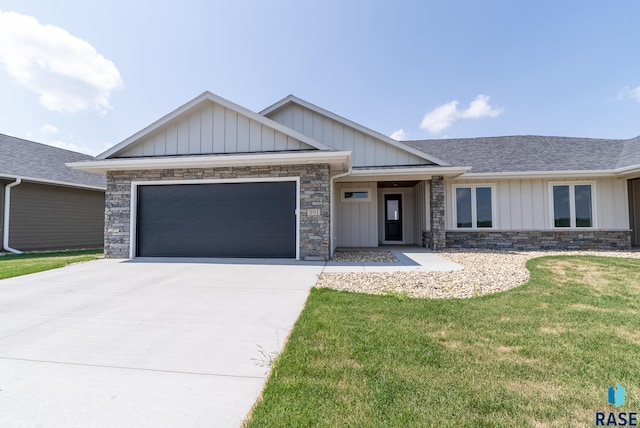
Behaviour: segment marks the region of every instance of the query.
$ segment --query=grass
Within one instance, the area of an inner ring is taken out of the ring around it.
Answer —
[[[595,426],[595,411],[616,411],[607,402],[607,387],[619,383],[627,388],[627,401],[618,411],[640,411],[640,260],[585,256],[537,258],[528,262],[532,277],[527,284],[507,292],[465,300],[428,300],[359,294],[314,288],[283,352],[276,360],[262,397],[245,426],[250,427],[354,426],[381,427],[446,426],[484,427]]]
[[[39,253],[13,254],[0,256],[0,279],[3,279],[62,267],[73,263],[94,260],[103,254],[102,250],[93,249],[91,250],[65,251],[57,252]]]

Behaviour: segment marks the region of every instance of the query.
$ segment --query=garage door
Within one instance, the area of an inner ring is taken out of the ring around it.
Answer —
[[[292,181],[268,182],[162,185],[139,185],[137,192],[137,236],[136,255],[150,257],[239,257],[296,258],[296,182]]]

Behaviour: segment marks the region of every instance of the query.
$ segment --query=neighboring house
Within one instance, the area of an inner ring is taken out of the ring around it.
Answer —
[[[104,232],[105,180],[103,176],[71,169],[65,163],[91,160],[91,156],[5,135],[0,134],[0,227],[2,231],[2,250],[9,251],[56,250],[60,249],[99,248],[103,246]]]
[[[107,174],[105,255],[109,257],[168,256],[235,257],[281,257],[303,259],[327,259],[336,247],[375,247],[382,244],[424,245],[436,250],[451,247],[535,249],[597,248],[626,249],[639,242],[640,210],[640,138],[629,140],[605,140],[530,136],[400,142],[295,97],[287,97],[258,114],[206,92],[92,160],[72,164],[73,168]]]

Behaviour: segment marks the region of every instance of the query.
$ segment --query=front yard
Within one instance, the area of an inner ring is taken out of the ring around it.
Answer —
[[[0,256],[0,279],[8,278],[62,267],[74,263],[93,260],[103,255],[102,249],[98,250],[88,250],[66,251],[42,253],[8,254]]]
[[[246,425],[250,427],[317,426],[594,426],[595,412],[616,410],[607,403],[607,387],[619,383],[627,388],[627,402],[618,411],[640,411],[640,260],[586,256],[556,256],[529,260],[531,277],[528,283],[507,292],[469,299],[413,299],[401,293],[377,296],[314,288],[283,352],[276,361],[262,398]]]

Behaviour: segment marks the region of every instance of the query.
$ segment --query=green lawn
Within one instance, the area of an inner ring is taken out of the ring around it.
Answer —
[[[62,267],[72,263],[94,260],[104,253],[100,248],[99,250],[87,250],[56,252],[42,253],[29,253],[17,255],[13,254],[0,256],[0,279],[8,278],[33,273]]]
[[[640,260],[584,256],[576,257],[543,257],[528,262],[532,278],[527,284],[507,292],[467,300],[426,300],[389,296],[374,296],[314,288],[283,352],[276,361],[262,398],[246,425],[252,427],[356,426],[361,427],[463,426],[470,427],[560,426],[595,426],[595,411],[614,411],[607,403],[607,387],[619,383],[627,388],[627,402],[618,411],[640,411]]]

